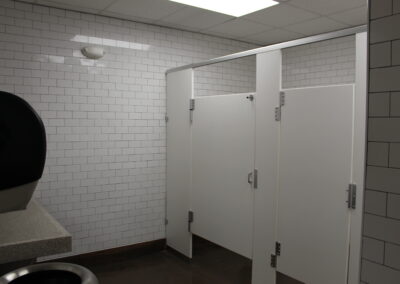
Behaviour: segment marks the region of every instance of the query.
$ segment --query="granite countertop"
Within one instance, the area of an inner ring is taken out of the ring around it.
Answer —
[[[29,259],[67,252],[71,251],[71,236],[36,200],[32,200],[28,205],[26,210],[8,212],[0,214],[0,264]]]

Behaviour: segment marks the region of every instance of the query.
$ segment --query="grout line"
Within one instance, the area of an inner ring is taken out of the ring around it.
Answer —
[[[386,216],[373,213],[369,212],[365,212],[365,214],[371,215],[373,216],[380,217],[382,218],[391,220],[396,221],[400,221],[400,219]],[[400,243],[397,243],[397,245],[400,245]]]

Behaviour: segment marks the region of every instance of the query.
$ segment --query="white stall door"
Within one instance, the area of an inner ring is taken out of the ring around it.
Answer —
[[[190,200],[191,150],[189,110],[189,102],[192,95],[193,75],[193,71],[191,69],[167,74],[167,113],[169,120],[167,124],[167,176],[166,184],[167,188],[166,195],[166,215],[168,222],[166,230],[167,245],[178,251],[184,255],[190,258],[192,257],[192,237],[187,228],[188,223],[187,218],[190,207]]]
[[[278,258],[277,270],[306,284],[346,284],[348,260],[350,215],[346,203],[348,186],[352,178],[353,107],[354,94],[353,85],[285,90],[285,104],[282,109],[279,166],[278,212],[277,225],[277,241],[281,243],[281,254]]]
[[[254,102],[246,98],[250,94],[236,94],[234,95],[223,95],[210,97],[196,98],[195,108],[192,127],[192,190],[191,201],[194,214],[194,221],[192,225],[192,233],[233,251],[251,259],[252,251],[253,223],[253,212],[254,202],[252,186],[248,182],[248,173],[252,172],[254,167],[255,112],[254,107]]]

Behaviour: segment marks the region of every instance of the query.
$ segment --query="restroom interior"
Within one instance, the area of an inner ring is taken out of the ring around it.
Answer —
[[[278,212],[287,201],[284,212],[307,215],[309,207],[294,206],[318,198],[308,191],[294,199],[282,199],[280,188],[295,181],[300,171],[289,167],[284,179],[277,156],[286,146],[289,166],[304,151],[279,143],[285,129],[276,129],[276,107],[280,106],[280,92],[286,93],[286,105],[282,106],[282,126],[291,103],[304,92],[308,95],[317,89],[344,94],[348,87],[354,98],[333,109],[318,107],[318,94],[303,107],[291,108],[295,118],[288,125],[298,139],[334,150],[333,145],[308,138],[319,134],[311,129],[300,130],[300,114],[317,126],[322,125],[322,116],[332,109],[332,123],[344,118],[347,108],[352,118],[342,125],[359,131],[347,136],[360,155],[326,175],[336,177],[345,166],[351,168],[351,177],[339,190],[343,196],[343,212],[350,212],[359,222],[348,222],[349,258],[344,263],[346,279],[342,283],[398,283],[400,276],[399,173],[397,168],[398,124],[397,118],[398,30],[399,4],[397,0],[337,1],[290,0],[248,15],[234,17],[165,0],[143,1],[71,1],[53,0],[16,1],[4,0],[0,4],[0,91],[14,94],[27,102],[42,119],[45,129],[47,146],[45,166],[32,200],[62,227],[57,231],[65,242],[59,251],[47,244],[48,253],[27,248],[31,255],[27,259],[8,254],[4,243],[0,267],[0,274],[33,263],[65,262],[79,264],[91,270],[102,284],[118,279],[122,284],[136,280],[146,283],[318,283],[302,275],[317,258],[307,260],[305,244],[291,234],[301,250],[292,254],[305,259],[300,272],[281,268],[289,239],[282,243],[282,258],[277,257],[278,267],[270,267],[279,237],[278,224],[289,224]],[[335,251],[334,243],[338,238],[339,226],[323,222],[314,228],[332,237],[319,252],[328,247]],[[21,216],[26,210],[0,213],[0,231],[6,232],[8,221]],[[347,186],[353,183],[357,189],[356,209],[347,209]],[[312,224],[318,223],[331,206],[327,204],[314,204],[321,214]],[[227,195],[236,185],[240,194],[248,190],[248,197]],[[302,238],[300,227],[306,228],[303,218],[298,219],[297,237]],[[91,59],[81,49],[93,46]],[[259,186],[254,188],[255,170],[258,170]],[[343,153],[332,153],[328,161],[333,161]],[[339,133],[336,145],[347,139]],[[322,151],[314,161],[328,157]],[[168,79],[178,74],[183,74],[172,83]],[[183,185],[183,191],[173,195],[176,188]],[[179,250],[181,242],[186,242],[184,251]],[[316,180],[323,175],[315,175],[309,180]],[[215,189],[224,189],[218,197]],[[239,55],[260,48],[258,52]],[[240,220],[246,210],[247,220]],[[177,130],[167,130],[177,124]],[[236,237],[236,244],[228,243]],[[315,109],[306,108],[315,103]]]

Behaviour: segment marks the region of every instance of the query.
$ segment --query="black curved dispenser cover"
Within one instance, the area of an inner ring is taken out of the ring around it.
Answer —
[[[24,100],[13,94],[0,91],[0,190],[6,189],[40,180],[44,167],[46,155],[46,138],[45,129],[42,120],[32,107]]]

